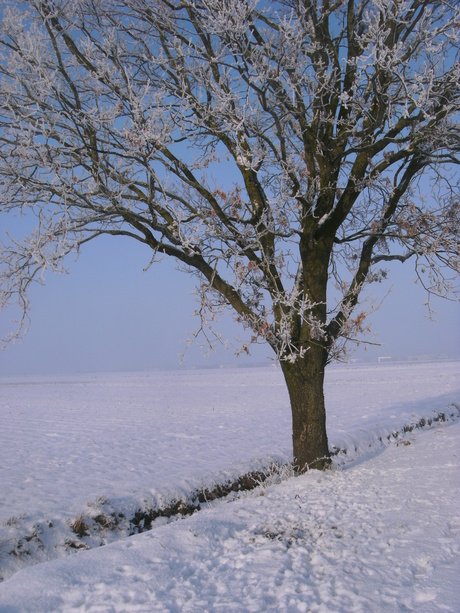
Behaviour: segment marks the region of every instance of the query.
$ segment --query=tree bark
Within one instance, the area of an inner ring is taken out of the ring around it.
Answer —
[[[294,363],[282,362],[281,365],[289,394],[292,414],[292,426],[294,465],[296,472],[303,473],[310,469],[324,469],[331,463],[326,428],[326,417],[324,393],[324,379],[327,353],[323,347],[312,345],[303,358],[298,360]]]

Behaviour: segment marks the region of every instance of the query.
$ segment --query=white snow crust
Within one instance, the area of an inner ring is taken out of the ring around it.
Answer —
[[[0,609],[1,613],[60,611],[309,611],[313,612],[380,611],[460,611],[460,485],[458,475],[460,443],[460,363],[452,362],[416,364],[349,365],[329,368],[326,385],[330,447],[337,451],[332,470],[323,473],[312,471],[302,477],[274,478],[254,490],[202,505],[202,510],[178,521],[159,517],[150,531],[128,537],[125,519],[141,509],[162,507],[178,499],[186,500],[194,490],[232,479],[251,470],[266,470],[291,458],[289,401],[279,369],[271,368],[0,379]],[[75,534],[76,519],[90,526],[87,536]]]

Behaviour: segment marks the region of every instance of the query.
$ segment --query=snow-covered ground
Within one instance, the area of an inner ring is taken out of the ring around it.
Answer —
[[[153,522],[153,530],[124,539],[133,527],[128,520],[139,510],[161,508],[180,498],[186,502],[197,489],[226,481],[251,470],[267,470],[290,459],[290,420],[287,395],[279,370],[272,368],[0,379],[0,577],[0,609],[1,613],[53,611],[364,611],[460,611],[460,512],[459,455],[460,363],[446,363],[330,367],[326,384],[330,446],[341,450],[335,458],[333,470],[265,484],[254,491],[204,505],[201,511],[174,523],[162,517]],[[448,421],[431,421],[442,413]],[[424,430],[411,426],[426,423]]]

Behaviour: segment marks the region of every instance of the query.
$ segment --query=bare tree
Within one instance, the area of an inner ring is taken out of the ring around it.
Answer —
[[[6,235],[1,250],[1,308],[17,300],[23,312],[19,331],[27,324],[27,289],[46,269],[59,270],[68,255],[103,234],[128,236],[152,249],[152,263],[157,256],[172,256],[197,277],[201,300],[198,311],[203,329],[226,307],[231,307],[249,335],[247,343],[268,342],[280,363],[292,403],[294,463],[299,471],[327,466],[329,460],[323,387],[325,366],[364,331],[363,289],[385,277],[385,262],[412,261],[426,291],[445,296],[453,290],[459,266],[459,193],[458,189],[460,81],[459,47],[460,15],[458,4],[449,0],[278,0],[3,0],[0,33],[0,213],[25,212],[36,217],[36,229],[22,242]]]

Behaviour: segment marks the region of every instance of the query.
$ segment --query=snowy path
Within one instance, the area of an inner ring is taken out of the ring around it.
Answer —
[[[404,445],[393,443],[377,456],[350,467],[322,474],[314,472],[259,491],[227,504],[220,503],[191,517],[111,545],[63,559],[27,568],[0,585],[0,609],[3,613],[61,611],[113,612],[284,611],[338,612],[403,611],[431,612],[460,610],[460,598],[457,580],[460,575],[460,491],[458,478],[460,427],[459,422],[409,436]]]

